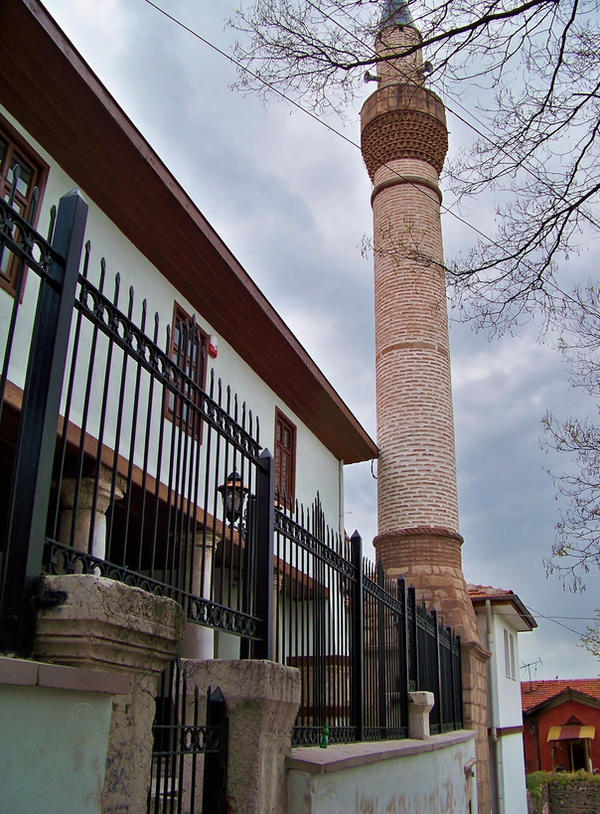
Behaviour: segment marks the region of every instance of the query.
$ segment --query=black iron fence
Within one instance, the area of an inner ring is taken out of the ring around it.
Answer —
[[[156,703],[156,712],[153,728],[152,767],[147,806],[147,814],[172,814],[184,812],[188,814],[226,814],[228,734],[228,724],[225,699],[220,689],[208,688],[205,705],[201,704],[201,694],[197,686],[190,687],[185,670],[177,658],[163,673]]]
[[[408,733],[409,690],[428,690],[434,692],[435,704],[430,717],[432,733],[462,728],[462,703],[460,673],[460,639],[417,599],[414,587],[406,588],[404,579],[394,581],[386,578],[382,569],[363,558],[361,536],[356,532],[349,541],[327,527],[318,498],[309,510],[279,500],[275,513],[275,655],[280,662],[300,669],[302,676],[302,701],[294,732],[295,744],[317,744],[325,737],[332,742],[404,738]]]
[[[44,239],[31,227],[35,206],[31,207],[28,222],[12,208],[19,175],[16,166],[12,190],[7,201],[0,199],[0,268],[16,265],[16,291],[8,319],[4,319],[0,334],[4,343],[0,384],[0,418],[6,427],[0,487],[5,498],[0,504],[0,522],[3,533],[0,539],[0,649],[29,655],[33,632],[34,604],[38,589],[61,394],[74,294],[87,215],[87,205],[77,192],[64,196],[51,218],[48,239]],[[29,319],[24,336],[18,332],[24,280],[28,270],[36,276],[28,287],[31,294],[27,302]],[[28,348],[25,379],[21,387],[10,380],[11,363],[23,351],[23,345]]]
[[[150,321],[145,301],[138,302],[131,288],[123,298],[118,275],[108,291],[105,262],[99,262],[94,283],[90,244],[85,245],[80,273],[86,206],[77,193],[63,197],[46,241],[12,209],[11,202],[0,201],[0,247],[18,263],[17,290],[8,318],[0,326],[0,342],[4,343],[0,388],[0,541],[0,651],[30,655],[41,573],[96,573],[178,600],[191,622],[239,636],[241,657],[273,658],[301,670],[302,703],[295,732],[296,743],[315,743],[327,735],[333,741],[403,737],[407,735],[409,689],[433,690],[436,701],[431,720],[434,733],[462,725],[459,642],[401,581],[392,582],[363,559],[359,535],[346,540],[327,526],[319,501],[306,510],[274,496],[273,458],[260,446],[258,421],[233,393],[212,376],[204,378],[201,334],[193,321],[181,321],[162,330],[157,317]],[[22,284],[27,268],[31,273],[24,298]]]
[[[107,294],[105,260],[99,263],[97,284],[91,281],[90,243],[83,250],[82,274],[78,272],[82,250],[86,205],[77,193],[63,198],[46,241],[12,209],[11,201],[0,201],[0,251],[11,252],[11,263],[19,261],[18,292],[29,269],[26,298],[15,296],[5,328],[0,397],[2,491],[8,498],[0,507],[0,649],[28,655],[31,645],[35,602],[41,573],[96,573],[178,600],[185,609],[188,620],[242,637],[242,654],[268,657],[269,634],[263,591],[256,591],[257,570],[271,554],[269,517],[253,508],[257,498],[272,489],[272,461],[259,445],[259,424],[243,402],[211,374],[206,382],[200,332],[192,320],[161,328],[157,315],[150,321],[145,301],[137,302],[132,288],[123,299],[118,275]],[[246,494],[252,494],[244,518],[239,513]],[[30,343],[28,356],[23,363],[23,345]]]
[[[257,544],[261,537],[256,523],[242,533],[240,519],[225,498],[228,490],[256,492],[261,470],[258,420],[211,372],[206,388],[202,387],[200,338],[193,321],[177,325],[177,347],[167,325],[162,348],[158,315],[153,319],[152,336],[147,336],[147,303],[136,304],[133,289],[128,290],[126,312],[121,310],[118,275],[109,298],[104,292],[104,264],[98,288],[88,280],[90,248],[88,243],[76,292],[73,337],[64,391],[60,438],[56,453],[44,563],[47,573],[94,572],[178,599],[190,620],[256,640],[266,639],[264,617],[256,612],[252,555],[247,536]]]

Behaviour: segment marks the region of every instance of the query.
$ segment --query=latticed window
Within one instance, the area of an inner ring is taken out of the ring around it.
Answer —
[[[296,445],[296,427],[280,410],[276,408],[275,423],[275,443],[274,448],[275,486],[280,498],[290,499],[294,497],[295,491]]]
[[[1,193],[5,201],[9,199],[18,167],[18,177],[13,200],[13,207],[22,217],[27,218],[30,213],[34,188],[38,187],[41,198],[47,175],[48,168],[15,130],[4,120],[0,118],[0,175]],[[15,292],[19,265],[13,254],[5,249],[0,262],[0,287],[14,294]]]
[[[185,398],[181,398],[169,390],[166,399],[166,413],[169,418],[181,424],[186,431],[200,438],[201,430],[201,423],[199,414],[189,408],[188,398],[195,404],[199,404],[198,393],[194,385],[204,391],[206,376],[207,335],[189,315],[176,302],[174,309],[169,355],[184,374],[180,379],[179,391]]]

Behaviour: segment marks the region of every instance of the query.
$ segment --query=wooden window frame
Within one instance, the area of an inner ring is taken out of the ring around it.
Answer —
[[[274,456],[275,486],[276,494],[282,503],[284,494],[287,502],[295,500],[296,474],[297,429],[297,427],[279,408],[275,408],[275,415],[274,440]],[[291,442],[289,450],[284,446],[283,442],[278,440],[278,424],[286,428],[290,431]],[[285,482],[283,476],[281,463],[283,455],[288,455],[290,460],[289,469],[289,489],[284,489]]]
[[[25,197],[17,191],[14,198],[23,206],[22,217],[29,218],[33,189],[37,186],[39,192],[38,203],[32,225],[36,229],[49,171],[49,167],[23,137],[4,117],[0,115],[0,135],[7,143],[7,149],[6,153],[0,162],[0,193],[3,197],[9,193],[10,189],[7,178],[11,158],[16,153],[19,158],[32,169],[32,176],[29,195]],[[8,264],[6,273],[0,273],[0,288],[14,297],[16,293],[16,287],[19,265],[18,259],[12,255]],[[28,269],[25,266],[22,277],[20,296],[22,298]]]
[[[505,673],[506,677],[512,680],[516,680],[515,644],[515,635],[505,628],[504,631],[505,666]]]
[[[178,302],[174,302],[173,314],[168,352],[169,358],[176,362],[183,372],[205,393],[208,353],[208,335]],[[178,325],[186,324],[195,326],[195,337],[198,343],[198,366],[191,377],[187,369],[189,362],[187,355],[182,358],[180,348],[176,344],[179,333]],[[170,400],[173,395],[172,391],[167,388],[165,395],[164,408],[164,416],[177,426],[183,425],[185,430],[185,417],[180,414],[175,416]],[[203,425],[202,420],[197,420],[195,426],[188,428],[187,432],[201,442]]]

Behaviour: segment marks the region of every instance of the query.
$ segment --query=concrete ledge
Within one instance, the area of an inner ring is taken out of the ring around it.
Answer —
[[[82,668],[77,668],[7,657],[0,657],[0,685],[20,686],[25,687],[38,686],[47,688],[108,694],[122,694],[128,691],[129,679],[127,675],[112,672],[91,670]]]
[[[426,741],[412,739],[344,744],[333,744],[324,749],[317,747],[294,747],[286,760],[286,768],[311,774],[325,774],[402,757],[436,751],[473,740],[476,734],[469,730],[460,730],[433,736]]]

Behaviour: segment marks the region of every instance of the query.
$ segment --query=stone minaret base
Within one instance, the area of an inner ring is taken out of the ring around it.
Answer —
[[[387,576],[394,579],[402,576],[417,589],[417,593],[425,596],[430,607],[435,607],[443,618],[445,624],[450,625],[461,638],[462,675],[464,726],[476,732],[477,784],[479,814],[488,814],[491,809],[489,777],[489,752],[487,730],[487,662],[491,654],[481,646],[476,619],[462,570],[461,547],[463,541],[460,535],[440,527],[417,527],[379,534],[374,541],[378,559],[382,561]]]

